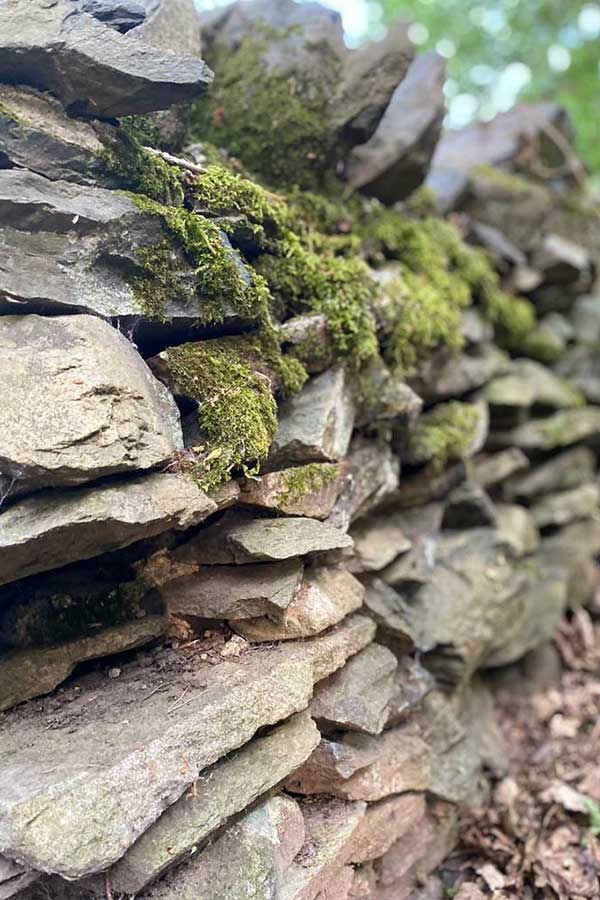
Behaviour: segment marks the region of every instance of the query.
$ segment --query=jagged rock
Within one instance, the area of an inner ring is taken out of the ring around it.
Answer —
[[[118,31],[124,33],[142,24],[146,17],[146,11],[143,3],[136,2],[136,0],[119,0],[115,2],[111,0],[76,0],[76,11],[86,13],[103,22]]]
[[[569,606],[573,609],[590,602],[599,584],[599,575],[596,559],[600,551],[600,527],[596,518],[572,523],[558,530],[550,536],[542,539],[542,552],[547,560],[567,571],[567,595]]]
[[[495,379],[485,387],[483,394],[489,405],[493,423],[511,416],[518,416],[519,412],[527,410],[533,406],[537,406],[552,409],[563,409],[579,406],[582,401],[581,394],[570,384],[557,376],[547,368],[531,360],[516,360],[511,366],[508,374]]]
[[[194,782],[201,770],[250,739],[259,727],[275,723],[307,707],[315,682],[326,677],[372,640],[373,628],[368,620],[355,615],[324,636],[256,654],[250,653],[214,665],[193,660],[189,669],[174,651],[154,668],[141,656],[122,668],[119,678],[93,683],[93,673],[80,680],[81,690],[72,690],[58,712],[49,707],[53,730],[48,730],[43,707],[22,707],[5,719],[0,744],[1,775],[0,810],[0,842],[7,855],[28,860],[34,868],[73,879],[103,870],[122,856],[127,848]],[[95,704],[86,703],[85,678],[93,684]],[[55,821],[61,821],[61,842],[56,841]],[[131,792],[132,778],[139,789]],[[35,780],[23,775],[35,771]]]
[[[422,738],[408,730],[406,725],[381,734],[377,739],[377,758],[348,777],[334,777],[328,772],[325,776],[318,765],[314,766],[312,756],[291,776],[285,781],[290,791],[309,795],[321,793],[352,800],[366,800],[370,802],[380,800],[390,795],[411,791],[427,790],[431,782],[431,751]]]
[[[536,523],[540,528],[563,525],[579,519],[584,519],[597,514],[600,500],[600,487],[595,483],[582,485],[569,490],[546,495],[533,504],[531,512]]]
[[[11,82],[34,83],[38,88],[53,92],[69,110],[102,117],[147,113],[201,95],[212,81],[212,73],[201,59],[162,52],[120,33],[87,13],[74,14],[73,5],[67,0],[58,0],[50,5],[36,0],[32,3],[11,4],[0,10],[0,32],[2,39],[0,79]]]
[[[431,674],[416,660],[409,657],[402,657],[399,661],[394,677],[394,684],[392,697],[387,708],[386,727],[391,727],[399,724],[407,718],[412,711],[416,709],[434,687],[435,683]]]
[[[340,736],[335,740],[323,738],[313,752],[310,758],[311,772],[324,783],[329,779],[347,779],[359,770],[364,768],[376,760],[379,753],[379,745],[377,739],[363,733],[355,732],[349,732]]]
[[[262,561],[278,561],[314,553],[352,547],[352,539],[332,526],[309,518],[283,518],[255,519],[246,515],[231,512],[226,514],[215,524],[200,532],[172,554],[177,562],[199,564],[237,564]]]
[[[408,653],[413,649],[414,643],[413,627],[401,596],[381,579],[377,578],[368,582],[365,597],[365,605],[369,613],[377,625],[379,638],[386,643],[392,642],[394,649],[398,649]]]
[[[472,460],[471,465],[471,478],[485,488],[493,487],[529,467],[529,460],[520,448],[510,448],[499,453],[483,455]]]
[[[198,19],[198,12],[193,0],[147,0],[140,0],[146,12],[144,21],[140,23],[131,31],[130,35],[154,47],[188,57],[201,57],[200,25]]]
[[[345,176],[351,186],[378,198],[389,205],[408,196],[424,179],[439,136],[445,105],[442,90],[445,72],[444,60],[435,53],[426,53],[416,57],[411,64],[405,77],[395,90],[381,119],[370,139],[352,150],[346,164]]]
[[[380,574],[385,583],[406,591],[413,590],[427,581],[435,564],[437,538],[443,518],[443,507],[435,502],[425,506],[404,510],[402,514],[403,525],[413,544],[411,550],[397,559]]]
[[[581,392],[590,403],[600,404],[600,366],[597,353],[596,345],[576,345],[570,348],[567,352],[559,361],[556,368],[559,373],[568,379],[573,386]]]
[[[532,265],[542,273],[544,281],[553,285],[562,285],[567,286],[578,282],[585,289],[590,288],[594,275],[593,265],[590,257],[585,249],[556,234],[548,233],[544,237],[532,256]]]
[[[597,442],[600,437],[600,409],[588,406],[558,412],[547,418],[534,419],[507,431],[493,432],[489,439],[494,446],[501,447],[515,445],[525,450],[553,450],[586,441]]]
[[[12,897],[23,892],[27,887],[39,879],[40,874],[5,857],[0,856],[0,900],[8,900]]]
[[[351,391],[343,367],[336,367],[311,380],[300,393],[284,402],[280,410],[278,432],[274,440],[268,462],[270,469],[282,465],[337,461],[343,458],[348,449],[355,418],[355,410]]]
[[[184,795],[164,812],[160,817],[135,843],[110,871],[110,883],[113,891],[130,894],[137,893],[205,841],[208,836],[234,815],[240,812],[302,764],[318,745],[319,732],[307,713],[300,713],[266,735],[255,739],[227,758],[218,762],[200,775],[191,791]]]
[[[131,650],[159,637],[165,629],[164,619],[159,616],[148,616],[101,632],[94,636],[87,636],[56,647],[29,648],[0,657],[0,711],[5,710],[19,703],[50,692],[69,676],[77,664],[92,659]]]
[[[413,826],[424,819],[425,811],[425,803],[423,795],[414,793],[407,793],[396,797],[390,797],[368,806],[364,817],[354,833],[349,861],[355,864],[362,864],[380,857]]]
[[[354,542],[355,558],[350,561],[349,566],[350,570],[359,572],[368,571],[378,571],[393,562],[396,557],[411,549],[412,543],[403,529],[404,518],[402,513],[396,514],[392,512],[382,512],[362,519],[350,529],[350,535]]]
[[[308,637],[319,633],[336,624],[346,616],[361,607],[365,590],[359,581],[346,571],[332,567],[321,567],[316,569],[306,571],[304,579],[287,608],[275,621],[272,613],[262,618],[245,619],[240,621],[230,621],[230,626],[248,641],[262,641],[285,640]]]
[[[481,486],[475,482],[468,481],[454,489],[449,495],[444,510],[442,528],[454,529],[484,527],[488,526],[492,527],[496,524],[497,518],[495,507],[489,496]]]
[[[483,343],[475,345],[471,352],[458,355],[446,349],[439,350],[428,359],[419,364],[415,375],[411,376],[410,383],[418,394],[428,403],[461,396],[481,387],[494,377],[504,372],[508,367],[508,359],[505,353],[492,345]]]
[[[394,673],[397,667],[396,657],[383,646],[372,644],[353,657],[344,667],[317,686],[310,708],[321,729],[339,728],[376,734],[382,731],[387,719],[388,705],[392,698],[394,683]]]
[[[23,493],[44,487],[76,485],[112,474],[153,468],[168,462],[183,445],[178,410],[171,395],[153,376],[131,344],[115,329],[94,316],[43,317],[30,315],[0,317],[0,373],[7,424],[0,437],[0,492]]]
[[[556,455],[534,468],[529,472],[509,478],[502,487],[503,496],[509,500],[517,499],[529,502],[540,495],[552,492],[571,489],[593,480],[596,466],[595,454],[588,447],[576,447]]]
[[[216,506],[192,481],[174,474],[155,473],[144,477],[88,488],[43,491],[16,503],[0,513],[0,547],[3,561],[0,584],[119,548],[170,529],[185,530],[215,511]]]
[[[310,374],[318,374],[333,365],[335,361],[327,317],[323,314],[298,315],[283,323],[281,327],[282,340],[292,345],[307,370]]]
[[[399,380],[381,360],[378,356],[361,370],[361,401],[355,427],[367,427],[372,428],[379,422],[394,420],[403,427],[411,427],[416,420],[422,408],[422,400],[409,385]]]
[[[342,464],[314,463],[307,465],[265,474],[257,478],[245,479],[241,487],[240,501],[242,505],[267,509],[286,514],[304,516],[324,520],[331,512],[339,495],[347,484],[349,477],[347,466]]]
[[[59,102],[50,95],[41,93],[32,88],[9,85],[0,85],[0,160],[3,168],[8,165],[26,168],[52,179],[63,179],[91,185],[104,175],[101,154],[104,146],[91,122],[69,118]],[[104,125],[105,134],[111,132],[111,126]]]
[[[573,328],[573,336],[577,342],[587,344],[597,344],[600,340],[600,298],[596,295],[585,295],[577,298],[573,306],[571,314],[571,320]]]
[[[398,459],[387,446],[380,446],[358,435],[352,441],[346,461],[349,471],[349,481],[340,495],[327,521],[331,524],[346,531],[351,522],[375,509],[398,487],[400,464]]]
[[[517,557],[524,556],[534,552],[539,545],[540,538],[535,519],[529,510],[517,504],[499,503],[496,505],[497,525],[498,530],[510,546]]]
[[[426,466],[414,475],[402,479],[397,489],[391,492],[386,499],[386,505],[394,505],[403,509],[428,504],[434,501],[444,499],[452,489],[463,482],[467,476],[465,462],[460,462],[449,466],[440,472],[431,464]]]
[[[273,564],[251,564],[244,566],[201,566],[197,572],[169,581],[159,590],[169,614],[209,619],[252,618],[267,614],[280,617],[290,605],[302,581],[303,565],[296,558]]]

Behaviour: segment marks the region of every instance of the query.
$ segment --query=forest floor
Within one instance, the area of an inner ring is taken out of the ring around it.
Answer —
[[[459,849],[445,864],[445,882],[455,886],[446,889],[446,895],[461,900],[558,900],[587,900],[600,897],[600,617],[600,593],[596,600],[595,618],[582,608],[565,621],[554,641],[554,678],[541,672],[542,685],[529,693],[523,688],[527,681],[499,686],[497,696],[500,720],[509,751],[509,772],[494,786],[491,806],[483,810],[473,810],[463,819]]]

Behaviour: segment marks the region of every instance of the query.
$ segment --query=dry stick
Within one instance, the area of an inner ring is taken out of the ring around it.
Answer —
[[[180,167],[195,174],[205,174],[207,170],[203,167],[182,158],[173,155],[165,151],[160,150],[148,146],[144,146],[143,149],[151,155],[160,157],[167,162]]]

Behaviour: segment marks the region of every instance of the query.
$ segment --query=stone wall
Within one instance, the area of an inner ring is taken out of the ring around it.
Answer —
[[[490,778],[503,774],[506,758],[487,676],[548,643],[566,610],[589,602],[596,588],[600,533],[596,452],[600,441],[600,300],[595,294],[600,213],[579,185],[582,173],[563,112],[552,105],[524,108],[441,140],[443,66],[434,54],[415,58],[404,27],[359,52],[344,49],[338,17],[314,4],[252,2],[213,13],[197,28],[192,2],[15,1],[0,6],[0,895],[36,900],[139,897],[148,900],[424,900],[445,895],[433,872],[455,845],[460,807],[486,804]]]

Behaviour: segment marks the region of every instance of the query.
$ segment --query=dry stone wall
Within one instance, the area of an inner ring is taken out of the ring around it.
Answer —
[[[461,807],[487,802],[490,777],[502,775],[507,761],[487,674],[545,645],[567,610],[590,602],[596,587],[600,534],[597,453],[600,442],[600,298],[595,293],[600,212],[583,190],[566,117],[552,105],[524,108],[441,140],[443,66],[434,54],[415,58],[404,27],[359,52],[345,50],[338,17],[314,4],[252,0],[197,20],[192,1],[4,0],[0,13],[0,899],[55,900],[138,897],[147,900],[422,900],[445,895],[434,871],[454,846]]]

